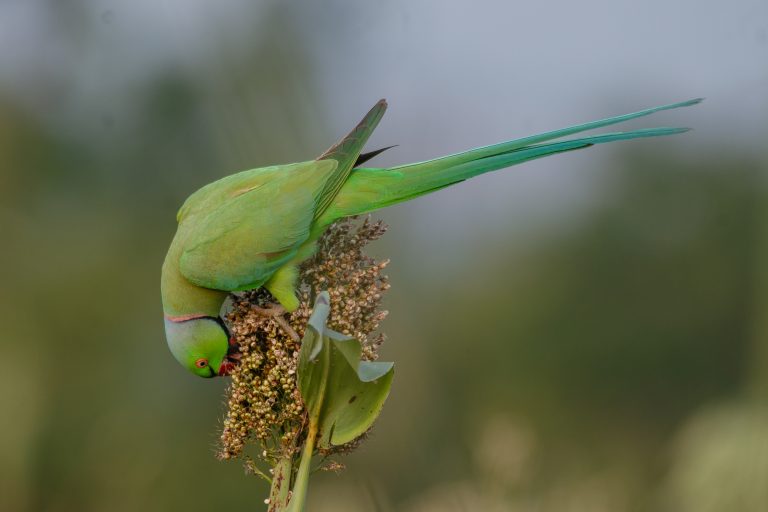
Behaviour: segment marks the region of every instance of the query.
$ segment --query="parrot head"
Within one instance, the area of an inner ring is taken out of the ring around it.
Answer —
[[[173,355],[180,364],[196,375],[206,378],[228,375],[235,366],[238,356],[235,344],[230,342],[228,330],[220,318],[206,316],[179,321],[165,319],[165,328],[168,345]]]

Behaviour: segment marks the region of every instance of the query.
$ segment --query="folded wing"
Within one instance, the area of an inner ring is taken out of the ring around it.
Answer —
[[[260,287],[282,265],[292,258],[298,249],[307,239],[321,195],[337,166],[336,160],[321,160],[245,171],[212,183],[191,196],[179,212],[179,233],[184,239],[179,263],[182,275],[196,285],[208,288],[231,291]]]

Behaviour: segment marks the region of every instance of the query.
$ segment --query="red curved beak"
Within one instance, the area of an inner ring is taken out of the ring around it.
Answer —
[[[220,366],[217,375],[220,376],[228,376],[235,367],[235,363],[229,359],[225,359]]]
[[[229,338],[229,347],[228,352],[221,364],[217,373],[218,376],[225,376],[229,375],[238,363],[242,355],[239,350],[239,347],[234,337]]]

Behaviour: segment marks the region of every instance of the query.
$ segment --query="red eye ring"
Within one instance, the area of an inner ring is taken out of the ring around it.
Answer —
[[[198,368],[205,368],[207,365],[208,367],[208,360],[205,358],[200,358],[195,361],[195,366]]]

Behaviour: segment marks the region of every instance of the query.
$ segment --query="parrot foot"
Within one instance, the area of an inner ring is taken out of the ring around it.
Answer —
[[[286,334],[293,339],[293,341],[297,342],[301,339],[294,329],[290,325],[283,315],[286,313],[286,309],[282,305],[276,304],[266,308],[255,306],[251,306],[251,309],[258,314],[262,316],[274,319],[275,321]]]

